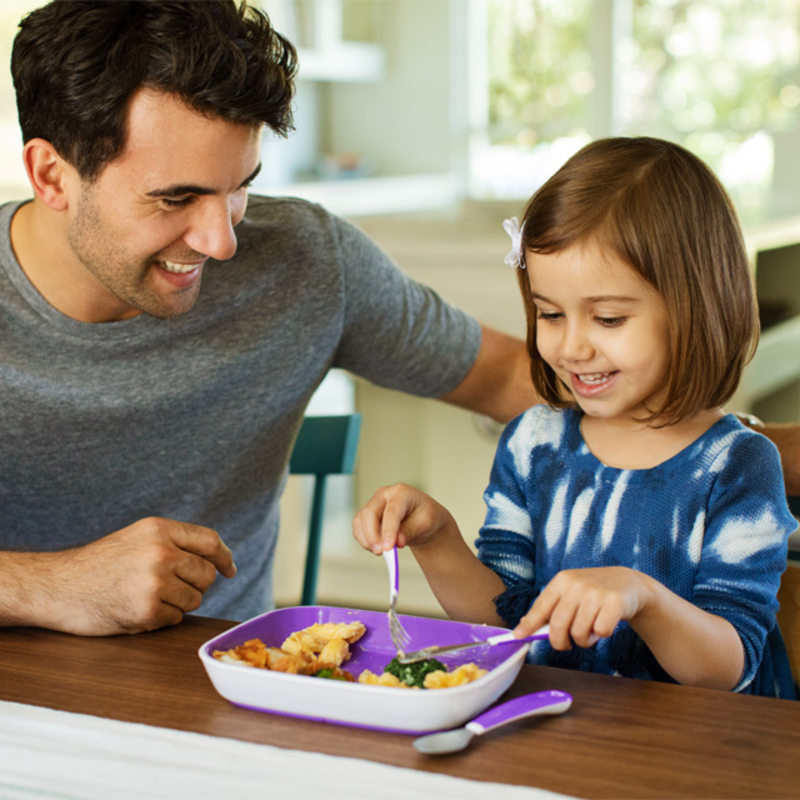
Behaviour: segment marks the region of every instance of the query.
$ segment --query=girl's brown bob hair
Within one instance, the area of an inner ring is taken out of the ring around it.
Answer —
[[[722,184],[701,160],[677,144],[646,137],[601,139],[583,148],[534,194],[524,212],[522,252],[554,254],[590,240],[635,270],[661,294],[668,308],[670,328],[670,363],[665,400],[660,408],[648,409],[647,423],[661,426],[673,424],[700,411],[720,407],[734,394],[744,367],[755,351],[759,333],[758,313],[752,275],[735,210]],[[528,270],[516,270],[527,316],[527,340],[533,383],[540,397],[555,408],[574,405],[571,393],[539,355],[536,340],[537,311],[532,299]]]

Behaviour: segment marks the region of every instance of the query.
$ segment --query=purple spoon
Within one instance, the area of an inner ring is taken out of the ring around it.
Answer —
[[[562,691],[548,690],[522,696],[496,706],[476,717],[461,728],[427,735],[414,740],[413,745],[420,752],[433,755],[453,753],[464,749],[474,737],[515,721],[531,716],[542,714],[553,715],[563,713],[569,709],[572,703],[572,696]]]

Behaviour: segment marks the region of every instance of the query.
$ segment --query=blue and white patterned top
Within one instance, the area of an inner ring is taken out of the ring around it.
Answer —
[[[726,415],[683,451],[653,469],[629,470],[606,467],[589,450],[580,432],[581,411],[535,406],[509,424],[501,437],[486,495],[487,515],[477,543],[479,558],[501,577],[508,589],[495,600],[498,612],[509,626],[515,626],[547,583],[562,569],[624,565],[648,574],[691,603],[734,624],[745,650],[745,669],[736,691],[795,699],[795,689],[785,648],[776,623],[777,593],[787,558],[787,538],[797,526],[787,507],[778,451],[768,439],[742,426],[733,415]],[[528,661],[550,666],[673,682],[638,635],[623,621],[612,636],[592,646],[558,653],[546,641],[533,644]]]

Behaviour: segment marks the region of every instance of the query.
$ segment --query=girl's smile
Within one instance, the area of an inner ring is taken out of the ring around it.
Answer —
[[[619,370],[610,372],[577,374],[571,374],[571,385],[575,395],[594,396],[604,391],[612,386],[619,374]]]

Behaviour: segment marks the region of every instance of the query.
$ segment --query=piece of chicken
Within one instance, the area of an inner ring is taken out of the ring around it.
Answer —
[[[281,649],[297,655],[310,655],[319,656],[320,660],[340,666],[342,662],[350,657],[348,645],[353,643],[362,637],[366,631],[366,627],[360,621],[351,623],[330,623],[316,624],[302,630],[294,632],[284,640]]]

